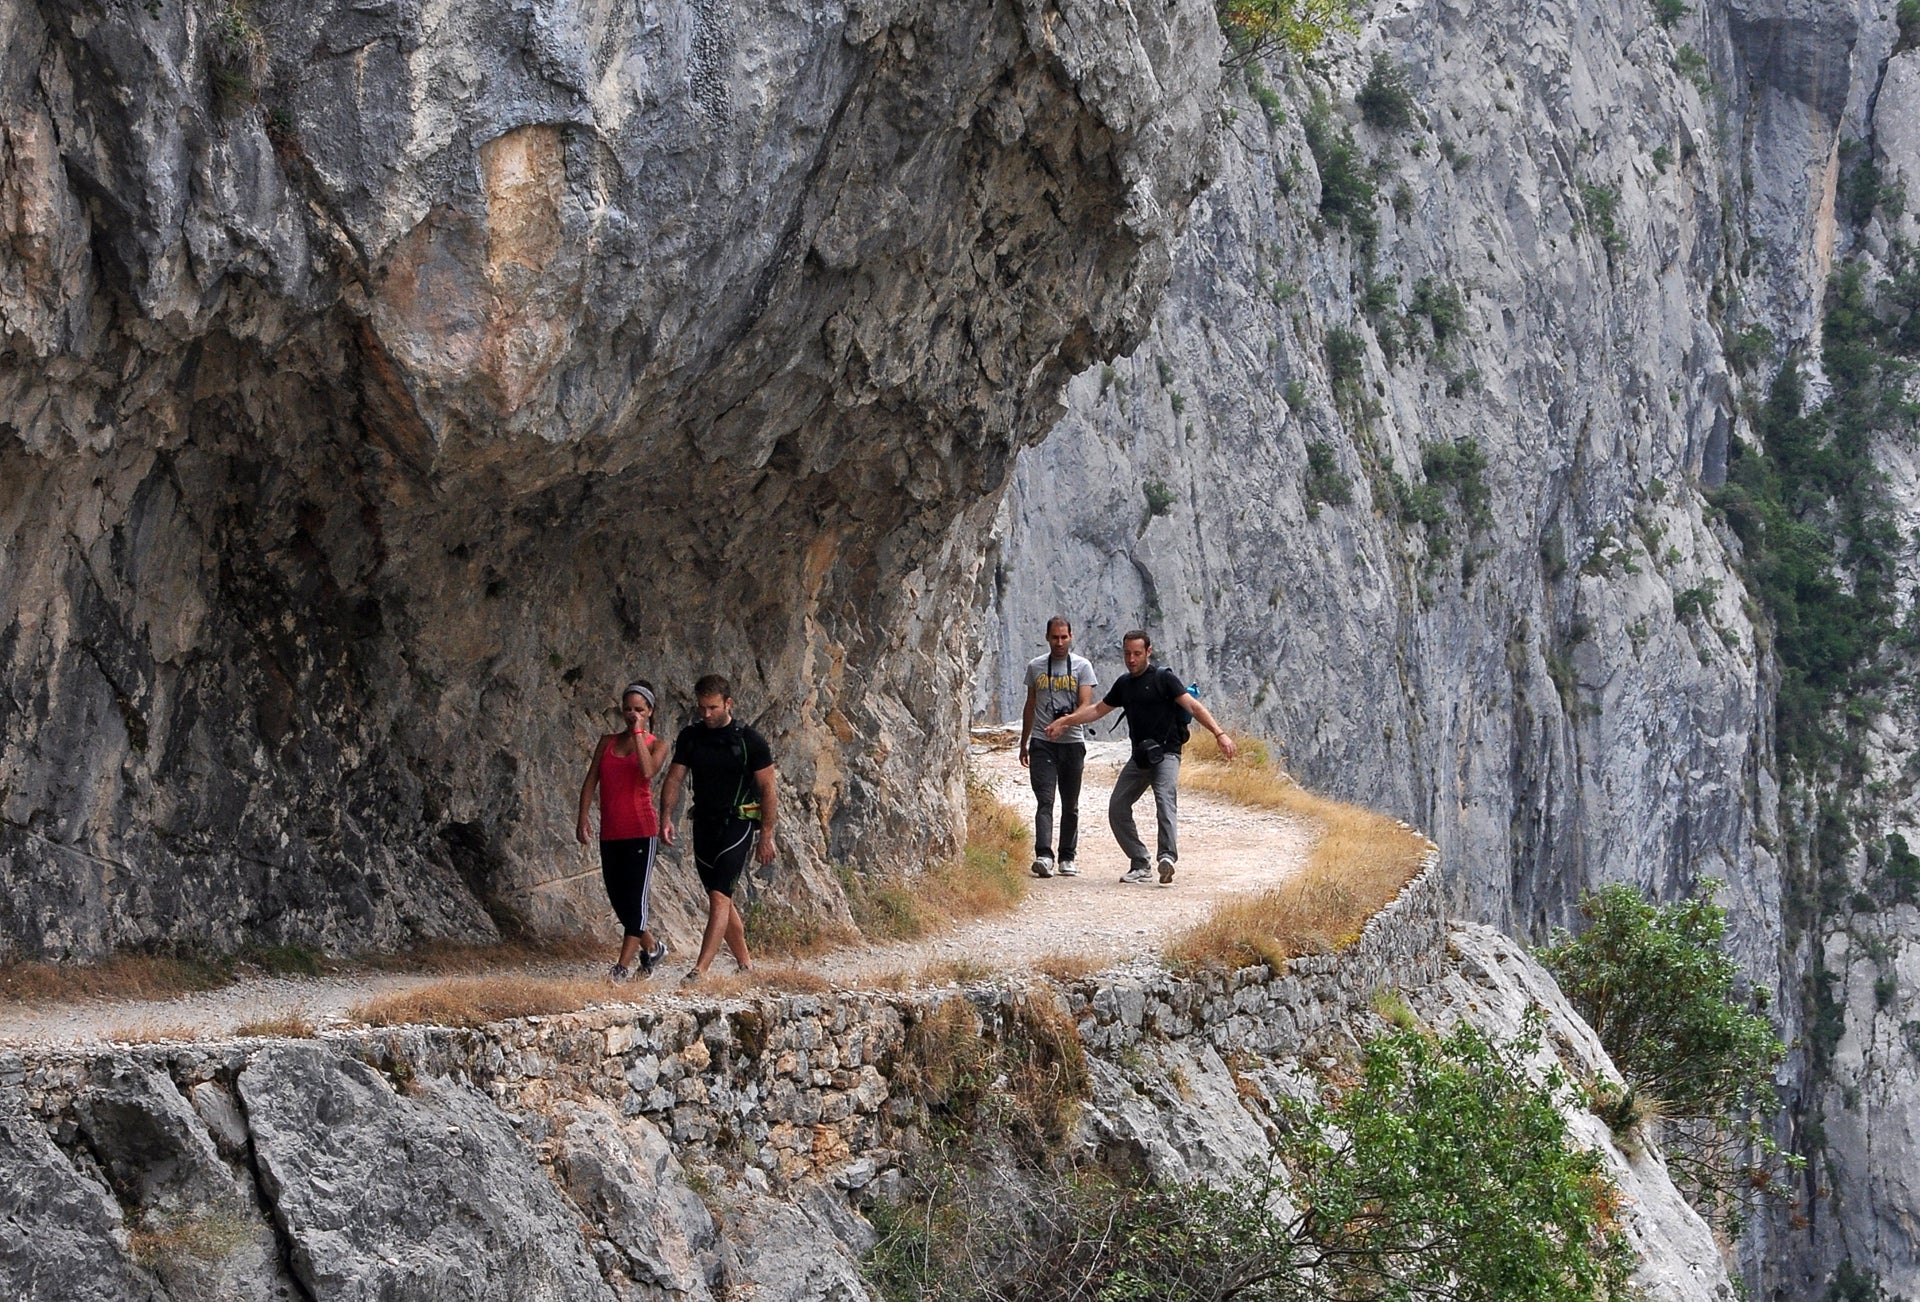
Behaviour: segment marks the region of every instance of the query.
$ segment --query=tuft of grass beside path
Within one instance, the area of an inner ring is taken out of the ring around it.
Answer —
[[[456,975],[505,967],[598,962],[609,948],[606,937],[580,934],[478,943],[428,940],[399,953],[336,957],[299,945],[251,947],[229,956],[205,957],[119,953],[94,963],[19,961],[0,964],[0,997],[29,1006],[95,1000],[160,1000],[219,989],[258,975],[310,977],[378,972]]]
[[[1223,762],[1211,735],[1197,733],[1184,754],[1182,786],[1307,821],[1320,830],[1301,872],[1272,890],[1221,901],[1207,919],[1174,939],[1166,953],[1174,963],[1202,967],[1235,967],[1263,963],[1278,967],[1299,955],[1334,952],[1357,940],[1367,920],[1393,900],[1417,873],[1433,846],[1425,837],[1384,815],[1309,792],[1284,772],[1265,744],[1246,742],[1234,763]]]
[[[862,939],[878,942],[915,940],[974,918],[999,915],[1016,908],[1026,895],[1031,838],[1030,827],[982,781],[970,777],[967,787],[967,831],[961,854],[911,877],[874,877],[842,864],[836,868],[856,930],[814,914],[803,913],[775,901],[754,902],[746,914],[749,943],[758,951],[785,956],[814,956]]]

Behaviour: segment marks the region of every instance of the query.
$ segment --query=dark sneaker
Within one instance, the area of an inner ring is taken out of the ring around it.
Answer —
[[[1120,879],[1122,884],[1149,884],[1152,880],[1152,875],[1145,864],[1136,864]]]
[[[651,949],[641,949],[639,956],[642,973],[651,976],[657,964],[666,957],[668,950],[663,941],[656,941]]]
[[[1044,879],[1054,877],[1054,863],[1050,857],[1042,855],[1036,857],[1032,862],[1030,871],[1034,877]]]
[[[1158,876],[1161,884],[1172,884],[1175,872],[1175,861],[1171,857],[1161,856],[1158,861]]]
[[[610,982],[617,984],[625,983],[632,980],[633,974],[629,968],[617,963],[610,967],[607,975]]]
[[[1057,875],[1064,877],[1071,877],[1080,875],[1074,859],[1063,859],[1058,862],[1056,869]]]
[[[695,968],[690,968],[682,978],[682,985],[690,985],[699,983],[702,979],[703,975],[699,969]]]

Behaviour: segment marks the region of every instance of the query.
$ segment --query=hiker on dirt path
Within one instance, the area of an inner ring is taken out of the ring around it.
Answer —
[[[583,846],[591,841],[590,814],[597,789],[600,807],[599,848],[605,887],[610,903],[624,928],[620,955],[607,974],[616,983],[632,979],[637,961],[641,973],[648,976],[667,948],[655,940],[649,929],[650,878],[657,852],[658,824],[651,783],[667,760],[667,743],[650,732],[655,696],[652,685],[640,679],[628,685],[619,697],[624,730],[603,736],[596,747],[579,798],[576,836]]]
[[[683,782],[691,773],[693,846],[696,869],[709,901],[709,914],[698,958],[683,980],[694,982],[702,978],[724,942],[743,971],[752,970],[741,916],[732,899],[740,877],[754,853],[762,865],[775,860],[776,772],[768,743],[756,730],[734,719],[730,683],[718,674],[707,674],[694,685],[700,720],[679,732],[660,804],[661,837],[670,846],[675,844],[674,816]]]
[[[1019,758],[1023,767],[1027,767],[1036,802],[1033,875],[1040,878],[1077,875],[1078,802],[1086,757],[1085,730],[1080,726],[1067,727],[1058,738],[1035,735],[1036,719],[1042,727],[1078,708],[1090,705],[1098,680],[1091,662],[1072,652],[1072,626],[1066,617],[1057,615],[1048,620],[1045,636],[1049,652],[1028,662],[1025,672],[1027,694],[1023,709]],[[1054,854],[1053,822],[1056,788],[1060,806],[1058,858]]]
[[[1188,737],[1187,714],[1201,723],[1216,739],[1223,755],[1230,760],[1237,753],[1234,743],[1174,671],[1152,664],[1150,636],[1137,628],[1123,635],[1123,656],[1128,672],[1118,678],[1102,701],[1082,707],[1046,725],[1049,740],[1064,734],[1068,728],[1100,720],[1116,708],[1125,711],[1131,742],[1131,756],[1119,774],[1109,804],[1109,823],[1130,865],[1121,882],[1141,885],[1152,881],[1147,850],[1138,833],[1132,809],[1141,795],[1151,787],[1157,814],[1157,867],[1160,884],[1172,884],[1177,860],[1177,785],[1181,749]]]

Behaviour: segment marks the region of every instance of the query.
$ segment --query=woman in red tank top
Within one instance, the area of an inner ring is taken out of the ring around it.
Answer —
[[[627,686],[620,697],[625,730],[603,736],[597,744],[579,799],[577,838],[582,845],[591,841],[590,814],[597,789],[600,809],[599,844],[605,887],[624,932],[619,958],[608,973],[616,983],[632,978],[637,960],[642,973],[647,975],[666,953],[665,945],[656,943],[649,929],[649,886],[657,845],[658,824],[651,783],[666,762],[669,742],[650,733],[655,690],[642,679]]]

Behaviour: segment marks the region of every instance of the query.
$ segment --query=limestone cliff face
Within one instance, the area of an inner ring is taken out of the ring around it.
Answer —
[[[1197,203],[1155,328],[1134,355],[1076,378],[1056,433],[1018,458],[984,598],[976,710],[1000,718],[1019,710],[1019,668],[1056,610],[1076,618],[1083,648],[1111,676],[1119,631],[1141,623],[1219,711],[1281,742],[1304,781],[1403,813],[1442,844],[1461,911],[1537,937],[1594,884],[1624,879],[1671,897],[1705,876],[1727,880],[1737,948],[1756,981],[1775,990],[1792,1056],[1782,1137],[1811,1159],[1794,1216],[1760,1228],[1743,1247],[1751,1284],[1768,1297],[1820,1297],[1844,1262],[1902,1296],[1920,1292],[1910,1176],[1918,1161],[1914,908],[1873,904],[1888,831],[1917,837],[1911,666],[1856,703],[1866,771],[1856,782],[1793,774],[1775,752],[1772,624],[1743,580],[1740,543],[1708,504],[1784,357],[1799,357],[1819,402],[1822,315],[1833,270],[1859,260],[1875,282],[1920,235],[1920,60],[1888,6],[1712,2],[1662,28],[1641,0],[1591,5],[1376,5],[1361,34],[1307,72],[1267,69],[1275,100],[1235,85],[1218,181]],[[1896,623],[1911,620],[1920,483],[1909,434],[1893,428],[1873,448],[1898,527]],[[1405,66],[1417,118],[1405,127],[1370,126],[1355,101],[1377,53]],[[1853,832],[1815,837],[1827,809],[1845,810]],[[1317,152],[1306,139],[1316,96],[1327,105]],[[1861,194],[1862,161],[1878,166],[1879,198]],[[1485,467],[1460,460],[1458,439],[1472,439]],[[1330,157],[1351,131],[1353,169]],[[1353,205],[1355,174],[1373,191]]]
[[[981,707],[996,715],[1018,708],[1018,663],[1053,608],[1078,616],[1086,648],[1112,673],[1118,631],[1140,623],[1156,631],[1163,656],[1245,727],[1280,740],[1303,780],[1408,816],[1447,848],[1462,911],[1528,931],[1565,918],[1568,902],[1594,881],[1632,879],[1668,893],[1706,875],[1729,880],[1757,968],[1773,967],[1780,872],[1755,835],[1770,822],[1766,681],[1724,533],[1711,523],[1700,489],[1718,482],[1739,415],[1710,297],[1740,238],[1720,218],[1727,182],[1700,90],[1672,69],[1676,38],[1650,22],[1642,0],[1575,6],[1409,6],[1380,19],[1318,79],[1268,74],[1285,94],[1272,119],[1242,90],[1216,185],[1200,199],[1154,332],[1131,357],[1074,381],[1069,414],[1049,440],[1019,459],[1002,526]],[[1316,94],[1329,105],[1328,132],[1352,131],[1358,168],[1373,168],[1374,247],[1323,213],[1323,184],[1303,130]],[[1376,50],[1406,65],[1420,120],[1402,130],[1371,128],[1352,105]],[[1486,465],[1451,476],[1438,459],[1471,439]],[[1422,308],[1457,291],[1456,317]]]
[[[417,936],[486,936],[507,916],[553,926],[600,913],[596,867],[571,844],[572,800],[618,685],[638,673],[662,685],[662,730],[683,722],[694,675],[721,670],[781,758],[789,892],[833,906],[827,858],[906,864],[949,851],[961,776],[966,601],[1009,455],[1051,423],[1066,378],[1139,337],[1171,268],[1170,243],[1210,160],[1219,37],[1205,3],[741,3],[350,4],[8,1],[0,6],[0,196],[0,955],[94,955],[124,944],[398,946]]]

